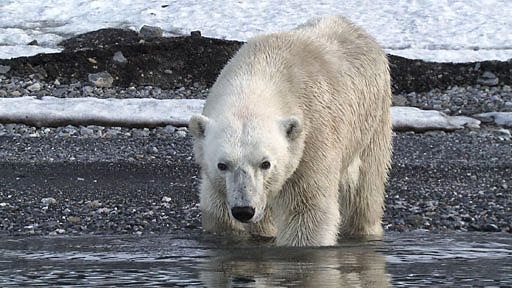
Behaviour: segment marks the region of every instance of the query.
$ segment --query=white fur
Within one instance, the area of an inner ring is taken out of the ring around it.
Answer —
[[[196,140],[194,146],[196,158],[201,167],[202,183],[200,197],[204,228],[209,231],[242,233],[247,232],[268,236],[276,236],[277,245],[318,246],[335,244],[338,236],[382,236],[381,218],[383,213],[384,189],[391,156],[390,81],[387,60],[382,50],[370,36],[342,17],[327,17],[307,23],[292,31],[256,37],[243,46],[223,70],[211,89],[202,114],[191,118],[190,128]],[[234,206],[252,206],[256,212],[250,225],[242,224],[233,218],[230,211]],[[269,161],[272,165],[267,171],[259,166],[264,161]],[[229,169],[221,172],[217,166],[219,162],[225,163]]]

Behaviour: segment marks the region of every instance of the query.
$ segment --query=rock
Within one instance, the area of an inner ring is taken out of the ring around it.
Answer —
[[[27,87],[27,91],[28,90],[32,92],[36,92],[41,90],[41,84],[38,82],[35,83]]]
[[[81,223],[81,218],[78,216],[69,216],[68,218],[67,216],[67,221],[71,224],[77,225]]]
[[[80,135],[83,136],[87,137],[88,136],[92,136],[94,135],[94,131],[92,129],[85,127],[81,126],[83,127],[80,127]]]
[[[168,126],[162,127],[157,128],[157,133],[166,135],[170,135],[174,133],[176,131],[176,127],[171,125],[166,125]]]
[[[126,63],[127,61],[127,59],[126,59],[121,51],[119,51],[115,53],[113,57],[113,61],[120,63]]]
[[[158,152],[158,148],[154,146],[150,146],[146,147],[146,152],[149,154],[157,154]]]
[[[502,128],[500,130],[499,128],[496,132],[501,135],[509,137],[511,137],[512,135],[510,131],[510,130]]]
[[[163,36],[163,31],[160,27],[145,25],[143,25],[140,30],[139,32],[139,36],[142,38],[147,39],[161,37]]]
[[[480,78],[477,79],[477,83],[483,85],[490,86],[494,86],[498,85],[499,81],[499,78],[493,73],[489,71],[485,71]]]
[[[17,97],[21,96],[21,92],[20,92],[16,90],[17,91],[12,91],[11,94],[11,96],[16,97]]]
[[[480,113],[473,116],[477,118],[487,122],[493,122],[498,125],[508,127],[512,127],[512,112],[490,112],[486,113]]]
[[[112,209],[104,207],[102,208],[100,208],[95,211],[99,214],[107,214],[111,212],[112,210]]]
[[[103,87],[107,88],[112,87],[113,82],[114,80],[110,73],[109,73],[105,71],[99,73],[89,74],[88,77],[89,81],[93,83],[96,87]]]
[[[435,104],[431,107],[435,110],[442,110],[442,105],[440,104]]]
[[[7,65],[0,65],[0,74],[5,74],[10,71],[11,67]]]
[[[47,197],[49,198],[43,198],[41,199],[41,203],[46,206],[53,205],[57,204],[57,203],[56,199],[52,197]]]
[[[190,34],[191,37],[201,37],[201,32],[198,30],[194,31],[191,31]]]
[[[402,95],[393,95],[392,102],[393,106],[406,106],[408,105],[408,101],[406,97]]]
[[[53,89],[52,96],[62,98],[60,97],[64,97],[64,96],[68,90],[67,88],[58,88],[54,90]]]
[[[132,131],[132,135],[135,137],[149,137],[150,133],[149,129],[148,128],[144,128],[142,129],[133,129]]]
[[[6,91],[2,89],[1,91],[0,89],[0,97],[7,97],[7,95],[8,95]]]
[[[167,203],[172,201],[172,198],[170,197],[165,196],[161,198],[163,199],[160,201],[165,202]]]
[[[31,41],[26,45],[37,46],[39,45],[37,40],[33,40]]]
[[[497,225],[493,224],[486,224],[481,227],[481,230],[485,232],[500,232],[501,230]]]
[[[176,132],[176,135],[181,138],[185,138],[187,135],[186,131],[180,130]]]
[[[92,209],[96,209],[102,206],[102,203],[98,200],[94,200],[89,202],[88,201],[87,206]]]

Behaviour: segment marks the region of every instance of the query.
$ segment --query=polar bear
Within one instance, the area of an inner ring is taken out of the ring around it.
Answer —
[[[295,246],[323,246],[336,244],[338,237],[355,236],[381,236],[383,232],[381,223],[387,176],[390,165],[392,132],[390,114],[391,99],[390,76],[386,55],[373,38],[343,17],[331,16],[309,22],[291,31],[259,36],[249,40],[225,66],[210,90],[202,114],[191,116],[189,128],[194,138],[195,158],[201,169],[200,203],[203,228],[208,231],[220,233],[229,231],[236,233],[275,237],[276,245]]]

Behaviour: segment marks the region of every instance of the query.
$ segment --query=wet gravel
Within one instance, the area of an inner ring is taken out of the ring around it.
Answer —
[[[0,173],[2,180],[0,191],[0,233],[17,235],[94,234],[130,234],[169,233],[178,230],[200,230],[197,190],[197,167],[193,161],[190,136],[186,128],[168,127],[152,129],[140,129],[91,127],[94,137],[86,133],[61,133],[66,130],[79,131],[85,127],[38,128],[24,127],[26,131],[0,136]],[[433,231],[461,231],[512,232],[512,141],[497,130],[466,130],[450,133],[439,132],[423,133],[396,133],[394,140],[394,160],[387,195],[384,225],[387,231],[406,231],[422,229]],[[6,125],[2,125],[0,131],[5,130]]]
[[[2,175],[2,185],[0,189],[0,233],[28,235],[85,234],[113,234],[169,233],[173,231],[199,228],[199,212],[196,193],[197,179],[197,169],[193,162],[191,154],[191,141],[187,133],[177,129],[171,133],[159,133],[154,129],[146,134],[143,128],[140,133],[134,133],[130,136],[99,138],[75,136],[56,136],[52,134],[44,137],[16,136],[0,136],[0,175]]]

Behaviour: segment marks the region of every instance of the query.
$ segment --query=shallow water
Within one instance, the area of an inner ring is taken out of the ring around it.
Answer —
[[[78,286],[113,286],[126,285],[137,286],[210,287],[381,287],[389,286],[402,287],[408,286],[415,287],[472,287],[476,286],[501,287],[512,287],[512,236],[507,234],[459,233],[446,234],[418,233],[388,233],[383,241],[360,242],[356,241],[342,242],[339,246],[322,248],[277,248],[261,242],[234,241],[199,233],[184,235],[130,236],[32,237],[0,237],[0,287],[25,285]]]

